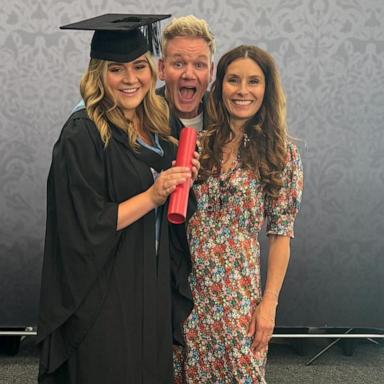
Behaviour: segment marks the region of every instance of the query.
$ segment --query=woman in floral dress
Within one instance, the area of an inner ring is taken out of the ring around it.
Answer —
[[[184,325],[186,347],[175,351],[176,382],[199,384],[265,383],[265,367],[268,344],[273,332],[279,293],[285,276],[290,253],[290,238],[294,236],[293,227],[301,198],[303,182],[302,164],[296,146],[288,141],[286,128],[285,99],[276,65],[268,53],[254,46],[239,46],[225,54],[219,61],[216,78],[209,97],[208,110],[210,121],[202,140],[201,170],[198,183],[193,187],[199,204],[188,226],[188,235],[193,265],[191,284],[195,306],[193,311]],[[260,254],[258,236],[266,217],[269,246],[266,286],[262,293],[260,278]]]

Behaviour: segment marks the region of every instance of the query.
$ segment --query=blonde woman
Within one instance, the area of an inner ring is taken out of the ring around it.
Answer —
[[[118,20],[87,20],[96,31],[92,39],[90,64],[81,81],[80,88],[85,108],[73,113],[67,121],[54,148],[47,189],[47,221],[38,334],[38,341],[41,346],[39,383],[89,384],[106,383],[169,383],[173,381],[172,358],[172,340],[177,338],[178,322],[172,323],[172,311],[177,312],[175,318],[181,321],[191,308],[187,279],[189,254],[183,239],[183,226],[170,227],[165,216],[168,195],[181,183],[192,178],[191,170],[181,167],[171,167],[175,154],[175,142],[170,136],[167,107],[162,99],[155,95],[156,74],[147,39],[139,29],[105,30],[105,23],[132,22],[138,18],[125,15],[119,16]],[[194,158],[193,178],[200,163]],[[177,264],[177,271],[171,278],[171,271]]]

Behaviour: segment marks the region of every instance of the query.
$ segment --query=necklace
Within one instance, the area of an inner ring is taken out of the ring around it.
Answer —
[[[240,150],[239,152],[240,145],[238,145],[234,144],[232,148],[229,149],[229,151],[222,151],[222,157],[220,162],[222,170],[226,172],[234,167],[240,160]],[[242,139],[242,147],[245,149],[250,141],[249,137],[248,137],[247,133],[244,132]]]
[[[239,167],[240,161],[240,148],[245,149],[250,141],[249,136],[244,131],[242,138],[230,147],[228,151],[222,151],[222,157],[220,163],[220,172],[218,175],[214,176],[211,182],[208,186],[208,201],[207,212],[213,212],[218,211],[224,208],[231,196],[236,192],[236,188],[231,183],[231,174]]]
[[[243,137],[243,147],[246,148],[248,144],[250,141],[250,140],[246,132],[244,132]]]

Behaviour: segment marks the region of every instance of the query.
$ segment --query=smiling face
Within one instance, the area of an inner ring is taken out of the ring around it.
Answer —
[[[112,97],[128,119],[132,120],[136,112],[136,108],[140,105],[152,84],[152,73],[149,64],[144,54],[133,61],[126,63],[120,63],[114,62],[108,63],[108,66],[105,80],[106,82],[108,93],[110,93]]]
[[[256,62],[249,58],[238,58],[228,65],[223,81],[222,90],[222,96],[224,104],[230,115],[230,121],[232,125],[243,125],[258,112],[262,104],[265,92],[265,77],[263,71]]]
[[[165,82],[167,99],[175,108],[179,118],[192,118],[197,116],[200,103],[212,78],[213,68],[212,58],[208,44],[203,38],[197,37],[181,37],[179,36],[172,39],[167,43],[163,58],[159,60],[159,78]]]

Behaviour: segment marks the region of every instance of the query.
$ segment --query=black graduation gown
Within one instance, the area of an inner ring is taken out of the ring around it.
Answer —
[[[83,110],[71,115],[54,147],[47,188],[47,221],[38,329],[38,342],[41,347],[39,381],[43,383],[91,384],[144,384],[161,383],[168,384],[173,382],[172,354],[172,340],[178,344],[183,343],[181,324],[192,308],[192,298],[187,279],[190,268],[190,259],[183,225],[169,226],[166,217],[166,204],[160,209],[162,213],[159,249],[155,250],[155,214],[154,210],[121,231],[116,231],[118,204],[148,189],[154,183],[150,167],[160,170],[169,168],[175,155],[175,148],[171,143],[159,141],[166,154],[162,157],[142,147],[137,154],[129,148],[126,133],[111,125],[112,138],[105,149],[93,122]]]

